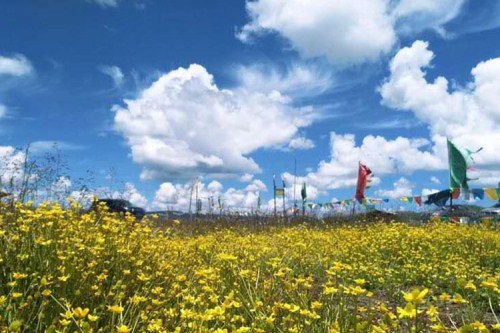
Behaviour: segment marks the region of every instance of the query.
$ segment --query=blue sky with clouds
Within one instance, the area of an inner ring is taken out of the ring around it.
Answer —
[[[76,179],[92,169],[96,175],[95,187],[112,187],[134,201],[152,208],[185,208],[191,182],[200,175],[202,196],[222,196],[230,207],[253,208],[259,193],[266,203],[272,196],[272,174],[280,175],[290,184],[296,158],[298,183],[307,182],[312,201],[352,198],[359,159],[370,166],[378,178],[368,194],[377,198],[419,194],[448,187],[445,142],[447,136],[464,148],[485,148],[476,158],[474,187],[495,186],[500,179],[500,6],[497,1],[448,0],[444,1],[374,0],[351,1],[262,0],[246,1],[136,0],[0,1],[0,137],[3,150],[32,143],[34,158],[50,148],[51,142],[57,141],[68,162],[70,179]],[[114,178],[129,183],[123,188],[109,180],[110,169],[116,170]]]

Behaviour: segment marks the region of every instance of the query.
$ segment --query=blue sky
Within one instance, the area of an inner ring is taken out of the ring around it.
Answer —
[[[0,134],[2,147],[23,147],[32,142],[36,159],[56,140],[68,161],[68,177],[74,181],[69,191],[77,191],[75,179],[92,169],[96,175],[95,187],[112,187],[137,203],[153,208],[183,208],[193,179],[200,175],[203,196],[222,195],[229,206],[251,208],[259,194],[267,201],[272,198],[272,174],[281,175],[290,183],[295,158],[300,182],[307,182],[312,201],[352,198],[358,159],[370,166],[378,178],[368,194],[375,197],[414,195],[448,187],[444,140],[447,136],[464,148],[485,148],[476,158],[475,187],[495,186],[500,179],[500,100],[500,6],[497,1],[449,0],[416,4],[410,1],[363,0],[358,3],[296,0],[212,1],[186,1],[130,0],[14,1],[0,0],[0,112]],[[110,169],[116,170],[113,182],[108,175]],[[116,181],[129,183],[124,190]]]

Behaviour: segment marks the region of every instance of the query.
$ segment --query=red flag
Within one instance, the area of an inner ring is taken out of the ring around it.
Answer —
[[[422,200],[421,196],[418,196],[414,197],[414,200],[417,205],[420,206],[422,205]]]
[[[453,191],[451,195],[452,199],[458,199],[460,196],[460,192],[461,194],[460,188],[457,188],[453,189]]]
[[[360,163],[359,162],[358,178],[357,183],[356,194],[355,196],[356,200],[363,200],[365,197],[365,190],[369,181],[370,181],[370,176],[372,172],[367,166]]]

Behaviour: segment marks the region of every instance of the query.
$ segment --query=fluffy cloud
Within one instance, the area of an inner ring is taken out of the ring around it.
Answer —
[[[9,186],[11,184],[16,188],[22,180],[23,173],[22,168],[25,158],[25,154],[11,146],[0,146],[0,185],[0,189],[7,190],[11,190],[10,188],[6,189],[5,186]]]
[[[500,148],[500,103],[498,99],[500,95],[500,58],[491,59],[480,63],[471,70],[473,80],[464,87],[450,88],[448,80],[443,77],[438,77],[432,82],[427,81],[425,69],[431,66],[431,62],[434,56],[433,52],[429,50],[428,43],[421,41],[415,41],[412,46],[401,49],[392,60],[390,66],[391,75],[380,88],[383,104],[393,109],[413,112],[418,119],[428,125],[433,143],[435,152],[442,158],[446,156],[446,136],[459,146],[471,149],[484,148],[480,154],[474,155],[478,168],[489,169],[500,166],[500,156],[498,152]]]
[[[406,196],[412,196],[413,189],[415,185],[407,179],[402,176],[400,179],[393,183],[394,188],[391,190],[378,190],[375,192],[376,196],[384,198],[397,199]]]
[[[382,0],[363,0],[354,2],[346,0],[337,1],[319,0],[314,2],[302,0],[260,0],[247,2],[247,10],[251,18],[251,22],[243,27],[239,35],[240,40],[247,41],[253,34],[257,34],[267,30],[276,32],[289,40],[293,47],[306,57],[316,57],[325,56],[334,63],[341,63],[360,62],[373,59],[390,50],[395,42],[396,37],[391,20],[386,11],[388,1]]]
[[[136,100],[125,100],[126,107],[115,107],[115,127],[126,139],[131,149],[133,161],[145,167],[141,175],[143,179],[163,179],[185,178],[201,174],[215,177],[219,176],[251,174],[260,172],[260,166],[248,155],[262,148],[273,148],[286,145],[295,137],[300,128],[307,126],[312,122],[312,109],[308,107],[302,108],[293,107],[291,99],[275,91],[265,93],[252,91],[243,86],[230,90],[217,88],[212,77],[203,66],[191,65],[188,69],[180,68],[162,76],[148,88],[141,92]]]
[[[244,189],[229,188],[224,192],[222,184],[217,181],[213,181],[207,184],[202,181],[195,183],[174,184],[172,183],[162,183],[157,191],[152,205],[154,209],[188,211],[190,198],[192,202],[192,211],[195,211],[195,205],[196,191],[198,197],[202,202],[204,212],[213,211],[220,211],[219,198],[224,210],[248,211],[256,209],[260,192],[264,192],[268,189],[262,181],[255,179],[248,184]],[[213,202],[214,206],[208,206]]]
[[[320,191],[314,184],[309,181],[308,177],[295,176],[291,173],[286,172],[281,175],[281,178],[285,181],[286,187],[285,193],[288,200],[290,201],[297,200],[299,203],[301,200],[301,191],[304,181],[306,184],[307,200],[313,200],[317,199],[320,195],[324,195],[327,193],[324,191]],[[294,188],[294,183],[297,185]]]
[[[118,66],[113,66],[103,65],[98,68],[101,73],[108,76],[112,79],[115,86],[117,87],[121,86],[124,82],[125,77],[122,71]]]
[[[25,56],[21,55],[16,55],[12,57],[8,57],[0,55],[0,92],[4,89],[9,90],[9,86],[8,82],[5,89],[1,83],[8,80],[17,80],[20,78],[28,76],[34,72],[34,69],[31,63]],[[1,103],[0,104],[0,119],[4,117],[7,114],[8,110],[7,106]]]
[[[253,36],[268,31],[277,33],[289,41],[292,47],[305,57],[311,58],[320,57],[327,57],[333,64],[346,65],[356,64],[368,61],[372,61],[389,52],[398,40],[398,35],[412,33],[427,29],[433,29],[443,33],[443,25],[457,17],[465,0],[455,0],[435,1],[429,0],[421,1],[401,0],[397,1],[383,0],[360,0],[356,1],[344,0],[318,0],[314,1],[300,0],[256,0],[247,2],[247,10],[251,21],[240,30],[238,37],[243,41],[249,41]]]
[[[148,201],[145,196],[144,196],[136,189],[134,185],[130,183],[126,183],[124,189],[122,193],[116,193],[115,197],[118,197],[127,200],[132,203],[132,205],[139,207],[147,207],[148,203]]]
[[[33,67],[31,63],[25,56],[21,55],[17,55],[13,57],[6,57],[0,55],[0,76],[5,75],[18,77],[28,75],[33,72]]]
[[[415,171],[423,169],[430,170],[436,170],[443,169],[446,165],[446,161],[436,155],[428,140],[420,138],[408,139],[410,138],[399,137],[393,140],[389,140],[383,137],[370,135],[365,137],[359,146],[356,145],[355,136],[351,134],[342,135],[332,132],[330,138],[330,160],[320,162],[316,171],[308,173],[305,177],[306,184],[313,186],[322,191],[356,186],[357,174],[357,166],[359,161],[369,166],[374,172],[375,176],[372,185],[377,185],[379,176],[394,174],[410,174]]]
[[[315,147],[315,145],[313,141],[307,138],[303,137],[296,137],[291,140],[288,145],[288,148],[293,149],[302,150],[306,150],[311,149]]]
[[[331,135],[331,160],[320,162],[317,171],[307,174],[307,182],[321,190],[356,186],[356,167],[358,160],[367,163],[377,176],[392,174],[409,174],[419,170],[444,170],[448,168],[447,157],[446,136],[459,146],[472,149],[484,148],[480,153],[474,156],[478,170],[470,173],[471,178],[480,177],[471,185],[492,186],[497,184],[500,174],[496,171],[500,165],[500,157],[497,152],[500,148],[500,104],[497,99],[500,94],[500,58],[492,59],[479,63],[472,71],[473,81],[461,88],[450,89],[447,78],[438,77],[432,82],[427,82],[425,69],[430,67],[434,54],[429,50],[427,42],[417,41],[411,46],[401,49],[390,62],[390,75],[380,88],[383,104],[393,109],[411,111],[423,123],[428,125],[431,139],[401,137],[391,140],[378,136],[366,136],[358,147],[353,135]]]

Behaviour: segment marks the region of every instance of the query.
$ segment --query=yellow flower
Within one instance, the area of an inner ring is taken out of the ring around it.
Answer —
[[[89,314],[88,316],[88,320],[92,322],[94,322],[98,320],[100,318],[97,316]]]
[[[117,333],[130,333],[130,328],[129,330],[128,326],[124,325],[119,325],[121,326],[117,326]]]
[[[489,331],[485,324],[484,324],[480,322],[476,321],[468,325],[466,325],[467,329],[464,329],[464,332],[468,332],[472,330],[475,331],[482,333],[488,333]]]
[[[460,295],[461,294],[456,294],[452,300],[451,301],[452,303],[459,304],[465,304],[469,302]]]
[[[361,286],[365,284],[366,282],[366,280],[364,279],[355,279],[354,281],[356,284]]]
[[[65,282],[69,279],[70,275],[65,275],[67,276],[62,276],[58,277],[58,280],[62,282]]]
[[[14,274],[13,272],[13,275],[14,279],[19,280],[26,278],[28,276],[27,274],[15,272]]]
[[[430,328],[435,332],[448,332],[448,329],[441,323],[437,323],[439,324],[431,325]]]
[[[315,301],[311,303],[312,310],[313,309],[318,309],[322,308],[323,304],[317,301]]]
[[[331,287],[326,287],[323,292],[324,295],[331,295],[337,293],[338,289]]]
[[[46,297],[48,297],[52,294],[51,290],[47,289],[43,290],[41,294]]]
[[[15,292],[12,293],[12,298],[16,299],[22,297],[23,295],[23,293]]]
[[[423,312],[420,310],[418,310],[418,313],[414,303],[410,302],[406,304],[405,308],[402,308],[398,307],[397,310],[400,319],[407,318],[415,318],[417,314]]]
[[[67,326],[71,324],[71,321],[67,319],[63,319],[59,321],[62,326]]]
[[[124,308],[122,306],[118,305],[111,305],[113,306],[108,306],[108,311],[113,312],[111,313],[121,314],[124,310]]]
[[[485,281],[483,281],[481,282],[481,286],[486,288],[494,290],[495,289],[498,287],[497,284],[494,279],[489,279]]]
[[[418,304],[422,303],[429,290],[427,288],[420,291],[419,289],[415,288],[409,293],[404,293],[404,299],[408,302],[415,303],[413,304]]]
[[[464,289],[468,289],[471,290],[476,291],[477,289],[472,280],[469,280],[465,286],[464,285]]]
[[[375,325],[375,326],[372,327],[372,332],[375,333],[386,333],[386,331],[380,327]]]
[[[80,307],[75,308],[77,309],[73,309],[73,313],[76,318],[81,319],[85,318],[89,312],[90,310],[87,308],[83,309]]]
[[[439,313],[437,308],[433,305],[429,306],[429,307],[426,312],[429,316],[429,317],[433,318],[437,317],[437,316]]]

